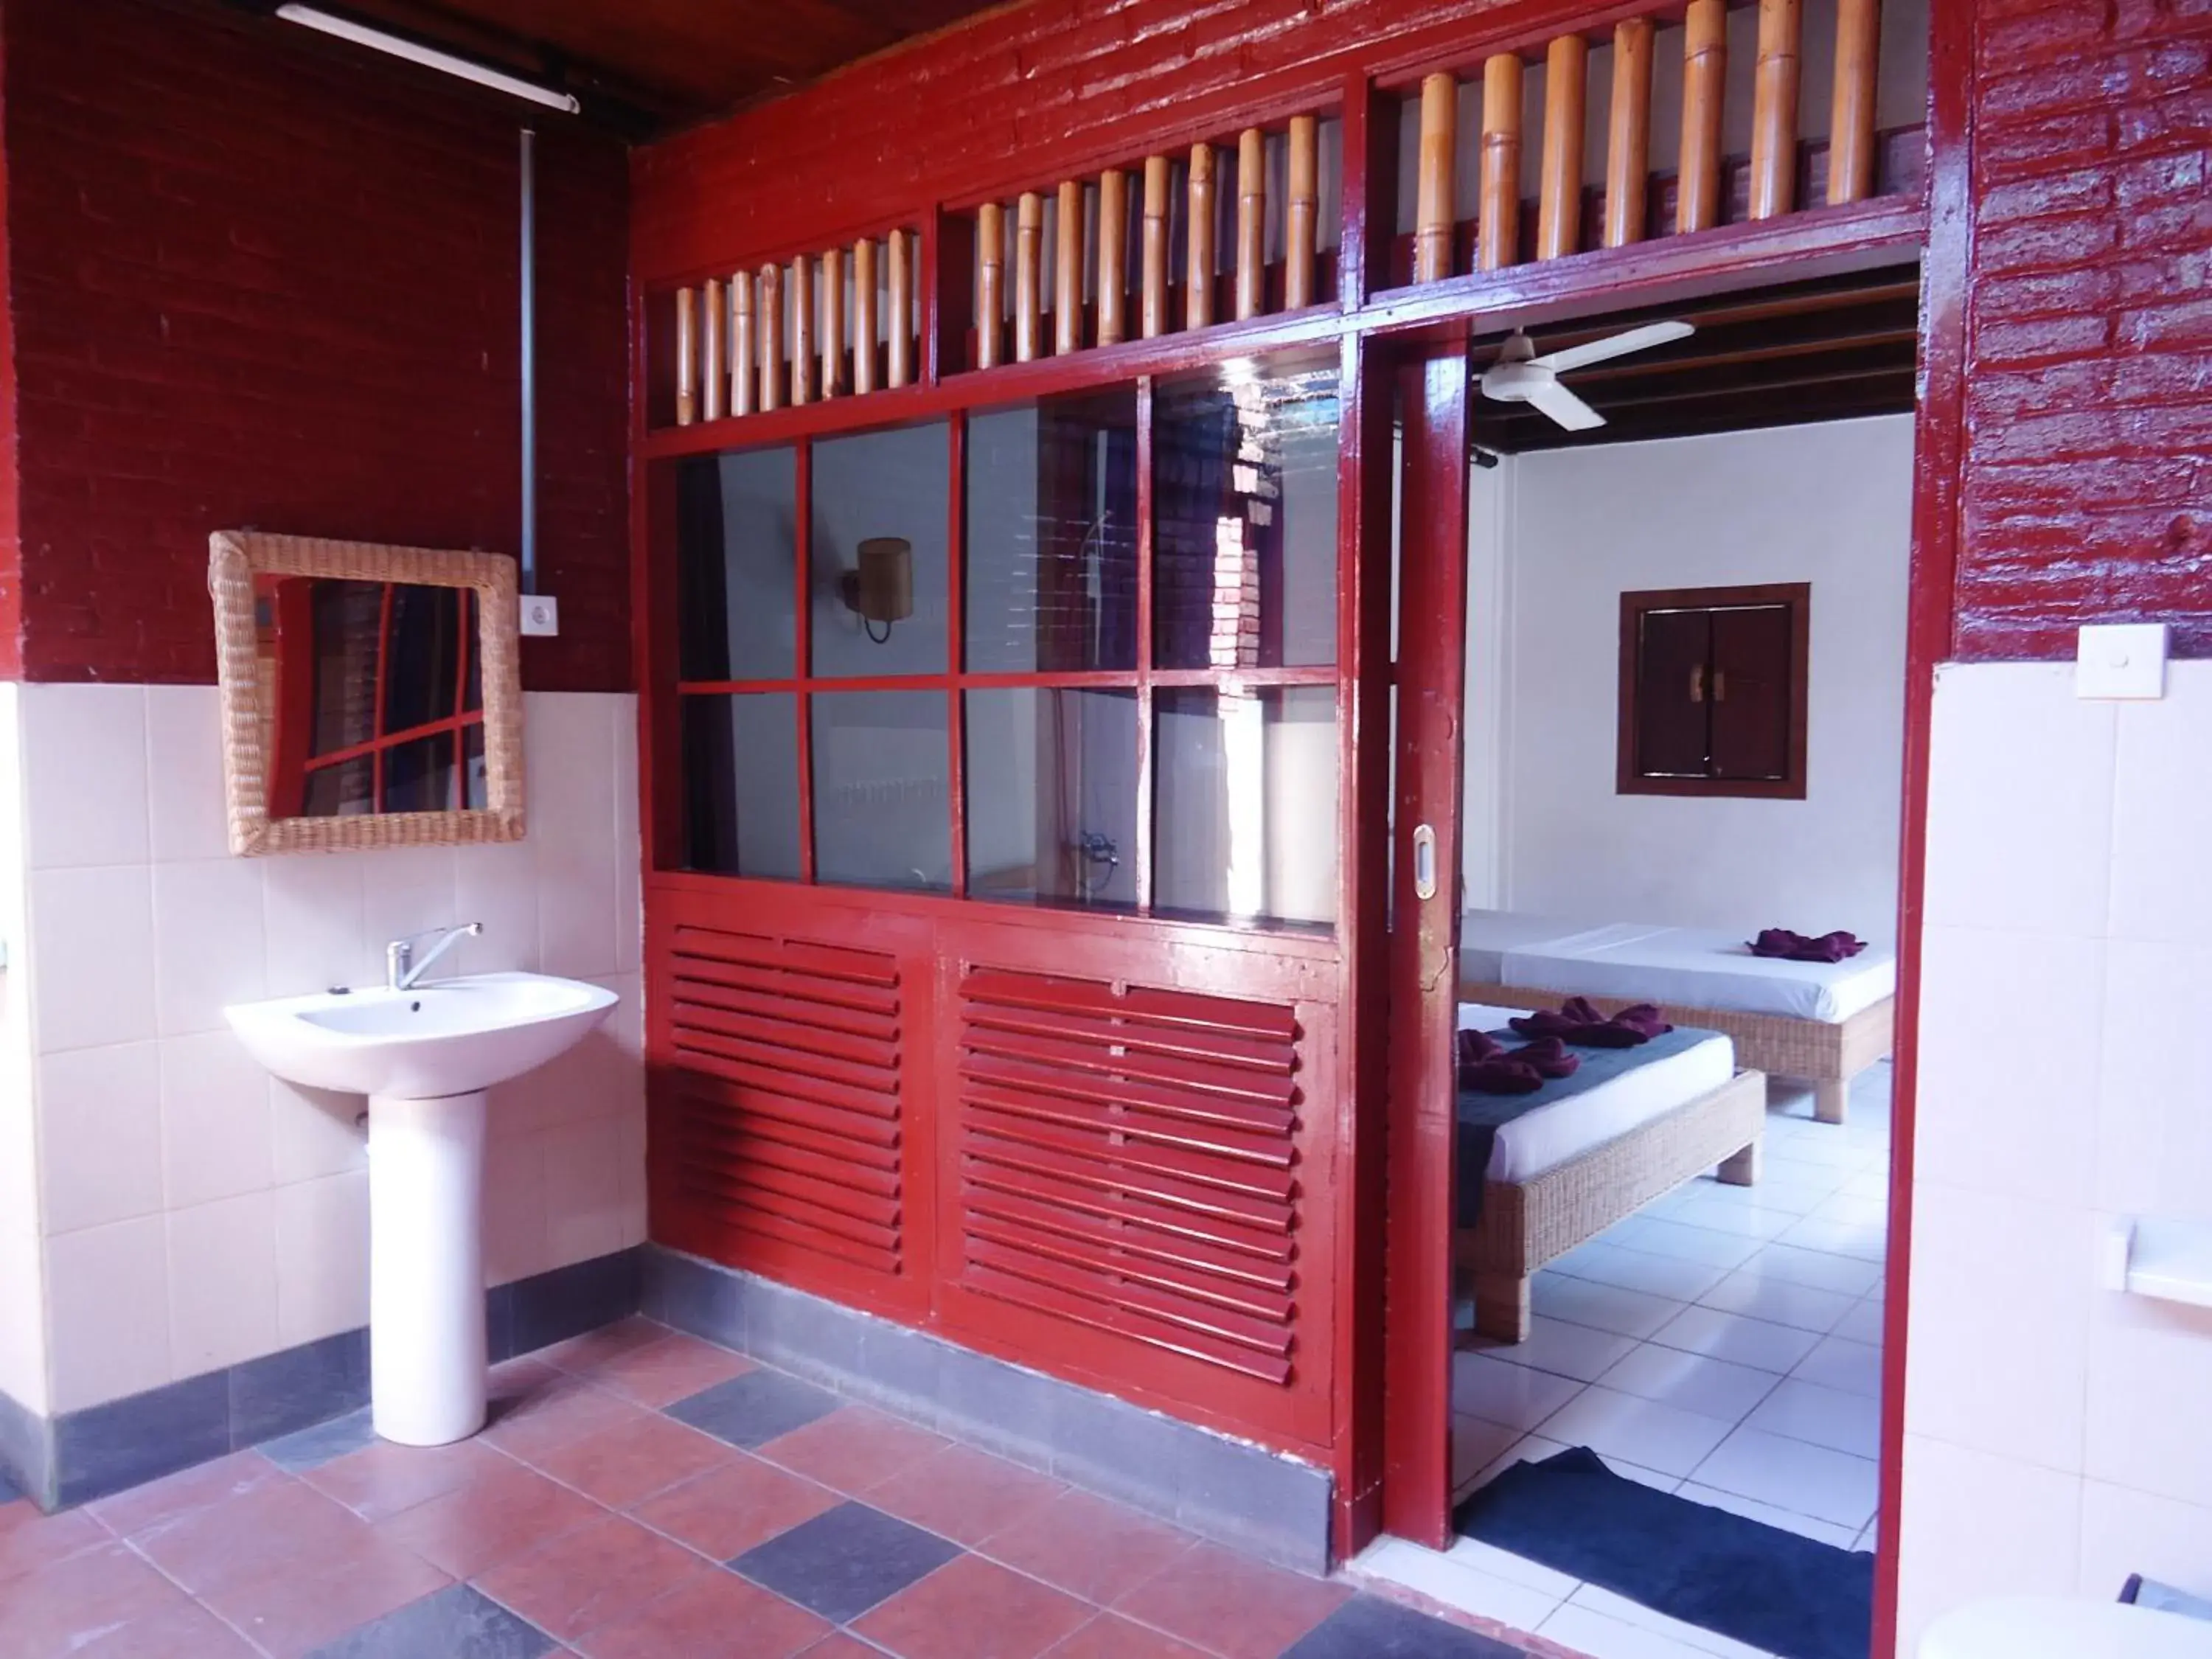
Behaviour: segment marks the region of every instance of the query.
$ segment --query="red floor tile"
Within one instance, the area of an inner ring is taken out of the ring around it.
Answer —
[[[739,1453],[729,1463],[655,1496],[630,1511],[638,1520],[718,1560],[726,1561],[837,1504],[838,1495],[791,1474]]]
[[[1173,1638],[1133,1623],[1115,1614],[1103,1614],[1048,1651],[1046,1659],[1210,1659],[1204,1652]]]
[[[443,1587],[450,1582],[447,1575],[397,1544],[375,1536],[363,1526],[360,1535],[339,1546],[296,1559],[253,1577],[227,1583],[201,1597],[208,1607],[249,1638],[272,1659],[297,1659],[354,1629]]]
[[[1156,1573],[1195,1543],[1190,1534],[1090,1493],[1070,1490],[1038,1513],[994,1534],[981,1547],[982,1553],[1083,1598],[1107,1605]]]
[[[645,1408],[576,1377],[548,1370],[541,1380],[520,1390],[477,1438],[517,1456],[531,1459],[593,1433],[647,1415]]]
[[[0,1504],[0,1584],[112,1540],[113,1534],[83,1510],[46,1516],[27,1498]]]
[[[465,1485],[376,1523],[374,1530],[458,1578],[472,1578],[502,1562],[543,1546],[562,1533],[604,1514],[600,1506],[530,1468],[504,1460]]]
[[[859,1495],[893,1478],[951,1444],[944,1437],[866,1407],[847,1407],[757,1448],[756,1455],[845,1493]]]
[[[174,1607],[131,1620],[89,1645],[73,1651],[70,1659],[260,1659],[257,1650],[249,1642],[200,1605],[181,1600]]]
[[[909,1468],[905,1473],[871,1490],[869,1504],[956,1541],[972,1546],[1028,1520],[1066,1490],[1064,1484],[971,1448],[956,1444]]]
[[[809,1648],[831,1628],[817,1616],[726,1571],[708,1570],[689,1578],[662,1597],[594,1629],[576,1644],[587,1659],[784,1659]]]
[[[368,1539],[368,1524],[333,1499],[295,1480],[265,1485],[147,1528],[134,1537],[134,1546],[186,1590],[203,1598],[220,1589],[259,1578],[284,1569],[309,1566]]]
[[[625,1507],[729,1461],[736,1453],[724,1443],[665,1417],[648,1413],[524,1459],[555,1479],[609,1506]]]
[[[854,1632],[905,1659],[1035,1659],[1088,1621],[1097,1609],[1040,1583],[975,1556],[963,1556],[946,1564],[854,1623]]]
[[[48,1659],[49,1656],[85,1653],[102,1633],[116,1633],[135,1623],[170,1615],[191,1605],[185,1595],[125,1545],[112,1541],[103,1547],[78,1553],[9,1584],[0,1596],[0,1655],[8,1659]]]
[[[587,1375],[609,1361],[675,1334],[669,1327],[635,1316],[538,1351],[529,1357],[568,1373]]]
[[[696,1554],[627,1518],[611,1515],[570,1530],[535,1552],[513,1559],[478,1577],[480,1589],[556,1638],[566,1641],[636,1610],[699,1571],[714,1571]]]
[[[131,1536],[149,1528],[261,1487],[289,1480],[291,1477],[257,1450],[246,1449],[88,1504],[87,1511],[118,1536]]]
[[[831,1635],[820,1643],[805,1650],[801,1659],[881,1659],[881,1650],[841,1632]]]
[[[469,1483],[503,1461],[495,1450],[471,1439],[437,1447],[418,1447],[380,1441],[305,1473],[300,1477],[307,1484],[371,1522],[396,1514]]]
[[[1212,1543],[1200,1543],[1115,1601],[1116,1611],[1232,1659],[1273,1659],[1350,1597],[1352,1591],[1343,1585],[1310,1578],[1248,1559]]]
[[[753,1363],[743,1356],[686,1334],[678,1334],[618,1353],[596,1365],[588,1375],[592,1383],[647,1407],[661,1407],[754,1369]]]

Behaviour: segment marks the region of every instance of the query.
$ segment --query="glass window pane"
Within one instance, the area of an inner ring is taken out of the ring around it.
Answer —
[[[848,677],[945,672],[948,665],[950,449],[946,426],[943,422],[823,441],[813,447],[810,625],[812,669],[819,676]]]
[[[484,727],[479,723],[464,727],[464,785],[465,792],[465,807],[471,810],[485,810],[488,806],[488,766],[485,751]]]
[[[346,761],[310,769],[305,775],[301,813],[307,817],[350,816],[374,812],[374,757],[365,754]]]
[[[382,810],[394,812],[447,811],[455,808],[453,771],[455,738],[453,733],[446,732],[395,745],[383,751],[385,798]]]
[[[460,589],[412,584],[390,585],[390,619],[385,675],[385,733],[397,733],[454,713],[459,669]]]
[[[1328,687],[1291,687],[1248,692],[1163,689],[1155,698],[1155,909],[1230,920],[1267,919],[1333,924],[1337,895],[1339,754],[1334,690]]]
[[[1174,669],[1325,665],[1335,662],[1338,402],[1334,369],[1290,374],[1226,376],[1221,383],[1165,387],[1156,401],[1154,432],[1154,641],[1156,665]]]
[[[969,891],[978,898],[1117,907],[1133,906],[1138,802],[1135,692],[1018,688],[965,693],[965,766]]]
[[[787,678],[795,672],[797,567],[796,460],[793,447],[784,446],[690,459],[679,464],[678,510],[680,674],[686,680]]]
[[[794,881],[801,876],[797,708],[794,693],[765,693],[740,696],[696,695],[682,699],[684,774],[686,795],[686,866],[690,869]]]
[[[1058,672],[1134,669],[1136,663],[1136,392],[1129,386],[973,416],[966,440],[966,561],[964,648],[967,667],[975,672]]]
[[[376,703],[384,584],[331,579],[310,580],[315,690],[312,755],[325,755],[366,743],[377,735]]]
[[[821,693],[811,697],[812,799],[817,880],[825,883],[949,891],[951,877],[948,699],[942,691]]]

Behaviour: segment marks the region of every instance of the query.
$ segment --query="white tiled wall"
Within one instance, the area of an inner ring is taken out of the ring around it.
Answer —
[[[7,1018],[27,1024],[22,1066],[36,1085],[0,1098],[36,1100],[19,1125],[0,1103],[0,1185],[20,1164],[36,1188],[36,1203],[0,1202],[0,1217],[35,1216],[25,1240],[11,1241],[0,1218],[0,1388],[42,1410],[71,1410],[362,1324],[367,1318],[367,1191],[359,1099],[279,1084],[243,1053],[222,1018],[226,1003],[380,980],[386,940],[434,926],[481,920],[486,932],[445,959],[460,971],[528,968],[593,980],[622,996],[610,1020],[567,1060],[495,1091],[487,1183],[487,1282],[498,1283],[635,1243],[644,1236],[643,1132],[635,700],[626,696],[531,694],[525,700],[530,836],[520,844],[238,860],[226,851],[216,690],[204,686],[11,686],[23,757],[22,855],[6,861],[28,888],[28,940],[9,937]],[[20,1352],[11,1301],[44,1273],[45,1352]],[[6,1156],[35,1133],[35,1158]]]
[[[42,1315],[43,1248],[40,1231],[36,1129],[33,1105],[33,1055],[22,963],[25,902],[17,684],[0,681],[0,945],[10,960],[0,975],[0,1390],[33,1411],[46,1409],[46,1334]]]
[[[2174,664],[2163,701],[2122,703],[2077,700],[2070,664],[1950,665],[1938,676],[1931,773],[1907,1393],[1899,1655],[1910,1656],[1929,1619],[1982,1595],[2069,1589],[2106,1600],[2136,1571],[2212,1595],[2212,1314],[2109,1292],[2097,1282],[2097,1245],[2115,1218],[2143,1214],[2212,1218],[2212,661]]]

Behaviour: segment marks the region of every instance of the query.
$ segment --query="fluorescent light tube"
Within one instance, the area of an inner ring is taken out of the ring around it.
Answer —
[[[276,9],[276,16],[323,33],[543,105],[574,113],[580,110],[575,95],[554,90],[454,54],[446,52],[305,4],[284,3]]]

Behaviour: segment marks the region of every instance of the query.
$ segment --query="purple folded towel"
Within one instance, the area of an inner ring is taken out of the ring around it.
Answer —
[[[1858,954],[1867,947],[1865,943],[1846,930],[1838,930],[1815,938],[1784,928],[1762,929],[1756,939],[1747,943],[1754,956],[1803,962],[1836,963]]]
[[[1557,1011],[1538,1011],[1529,1015],[1514,1018],[1509,1022],[1513,1029],[1528,1038],[1555,1038],[1578,1046],[1622,1048],[1638,1046],[1673,1029],[1655,1005],[1635,1004],[1608,1018],[1582,996],[1569,997]]]
[[[1555,1036],[1536,1038],[1522,1048],[1509,1052],[1504,1058],[1510,1062],[1528,1066],[1544,1079],[1562,1079],[1572,1074],[1579,1066],[1580,1058],[1568,1051],[1560,1039]]]
[[[1496,1058],[1459,1068],[1458,1083],[1461,1088],[1483,1093],[1500,1095],[1517,1095],[1531,1093],[1542,1087],[1543,1079],[1533,1066],[1506,1058]]]

